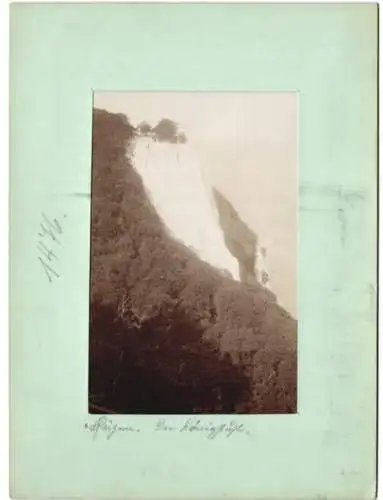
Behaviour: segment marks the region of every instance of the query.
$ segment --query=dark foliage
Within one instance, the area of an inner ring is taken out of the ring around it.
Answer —
[[[131,164],[130,149],[134,136],[134,130],[125,117],[94,109],[93,124],[92,190],[91,322],[90,327],[90,401],[120,413],[255,412],[296,412],[296,321],[275,303],[275,298],[256,282],[251,285],[237,283],[197,257],[193,252],[170,237],[145,192],[141,178]]]
[[[154,128],[153,131],[155,134],[158,141],[163,142],[167,142],[176,143],[177,139],[178,125],[173,120],[166,118],[162,118],[159,122]]]
[[[256,251],[257,237],[240,217],[237,212],[231,204],[219,190],[213,188],[213,194],[219,216],[219,223],[224,235],[225,243],[231,254],[238,260],[239,264],[240,275],[241,281],[251,284],[256,280],[255,272],[256,264]]]
[[[170,321],[166,315],[159,313],[156,317],[142,323],[140,328],[118,318],[112,309],[94,304],[92,308],[91,325],[91,366],[93,371],[90,380],[90,393],[96,396],[92,402],[123,413],[170,414],[186,414],[206,411],[217,412],[232,412],[239,399],[247,399],[250,395],[250,387],[249,380],[240,367],[233,365],[230,359],[220,356],[217,348],[202,338],[203,330],[188,319],[182,311],[174,312]]]
[[[180,132],[178,135],[178,142],[182,144],[188,143],[187,142],[187,138],[184,132]]]
[[[144,135],[147,135],[151,133],[152,129],[152,128],[148,122],[144,121],[137,126],[137,128],[138,132]]]

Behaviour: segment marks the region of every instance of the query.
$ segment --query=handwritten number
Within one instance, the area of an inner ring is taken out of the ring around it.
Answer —
[[[49,281],[52,282],[54,277],[58,278],[59,274],[53,266],[52,262],[59,260],[54,251],[45,242],[48,240],[53,241],[58,245],[61,246],[58,236],[62,234],[63,230],[59,222],[56,218],[50,219],[47,217],[45,213],[42,213],[42,220],[40,223],[40,231],[37,233],[40,238],[37,248],[41,255],[38,258]]]
[[[49,282],[52,282],[51,274],[58,278],[59,276],[59,274],[51,267],[40,257],[37,258],[40,260],[40,261],[49,280]]]
[[[41,253],[45,254],[44,255],[50,262],[54,259],[58,260],[57,256],[55,255],[53,251],[46,247],[46,245],[42,242],[40,240],[38,247],[37,247]]]
[[[55,233],[60,234],[62,234],[62,230],[61,226],[57,220],[58,219],[49,220],[45,214],[43,212],[42,217],[44,221],[44,222],[40,223],[41,232],[37,234],[41,237],[48,235],[52,238],[51,239],[59,243],[58,239],[56,238]]]

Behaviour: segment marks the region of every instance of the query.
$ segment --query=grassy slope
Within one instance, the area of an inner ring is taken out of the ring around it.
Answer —
[[[260,286],[247,287],[228,278],[168,236],[154,208],[147,197],[140,177],[125,154],[126,147],[134,138],[134,130],[123,116],[95,110],[93,120],[92,195],[91,323],[90,362],[90,394],[97,404],[113,408],[121,413],[137,412],[152,413],[189,413],[193,411],[213,411],[296,412],[296,321],[275,303],[273,296]]]

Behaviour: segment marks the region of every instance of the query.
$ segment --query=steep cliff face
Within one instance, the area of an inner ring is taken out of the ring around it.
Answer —
[[[153,204],[164,225],[172,236],[193,250],[201,259],[219,269],[224,270],[234,279],[240,280],[238,261],[230,252],[225,245],[223,234],[219,225],[217,210],[209,187],[205,185],[198,161],[198,157],[193,153],[193,149],[186,144],[175,145],[167,143],[156,143],[149,139],[138,138],[135,143],[133,164],[144,184],[145,192]]]
[[[92,188],[92,231],[89,402],[91,412],[100,412],[97,408],[103,407],[118,413],[169,413],[222,412],[283,413],[296,411],[296,321],[284,310],[277,305],[273,296],[257,283],[248,287],[226,276],[171,235],[147,194],[142,178],[133,166],[129,153],[134,136],[131,126],[123,117],[95,109],[93,121]]]
[[[219,190],[213,187],[213,193],[219,216],[219,223],[224,235],[225,244],[232,255],[238,260],[240,276],[241,281],[249,285],[259,283],[264,286],[267,286],[268,278],[264,263],[265,251],[260,245],[258,237],[246,224],[240,217],[238,213],[231,204]]]

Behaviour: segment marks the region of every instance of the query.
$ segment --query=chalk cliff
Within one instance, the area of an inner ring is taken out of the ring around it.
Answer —
[[[188,248],[176,235],[172,235],[152,200],[144,181],[134,164],[133,147],[135,132],[125,117],[95,109],[93,119],[92,196],[91,218],[92,227],[90,343],[89,364],[89,410],[94,413],[112,412],[121,413],[167,413],[220,412],[283,413],[296,411],[297,321],[276,303],[274,296],[257,282],[247,286],[227,276]],[[233,236],[226,231],[227,246],[241,258],[242,274],[252,276],[253,262],[251,236],[248,248],[244,245],[246,230],[238,229]],[[233,254],[228,251],[230,262],[234,259]]]

